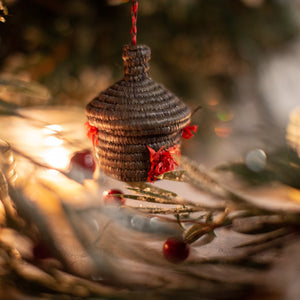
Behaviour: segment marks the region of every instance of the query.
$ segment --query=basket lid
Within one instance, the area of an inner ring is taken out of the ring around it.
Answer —
[[[87,105],[86,110],[88,120],[90,124],[101,130],[124,136],[140,136],[162,134],[170,134],[178,131],[182,129],[189,123],[191,113],[189,108],[177,97],[171,92],[163,86],[157,83],[149,77],[149,62],[151,54],[150,48],[145,45],[125,45],[123,49],[124,73],[123,79],[119,81],[101,93]]]

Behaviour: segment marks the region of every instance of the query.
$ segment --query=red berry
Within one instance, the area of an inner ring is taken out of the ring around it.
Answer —
[[[125,204],[125,198],[122,196],[123,192],[117,189],[112,189],[108,191],[105,191],[103,194],[103,199],[105,203],[105,204],[114,205],[121,205]]]
[[[96,166],[91,150],[88,149],[80,151],[76,152],[75,152],[70,161],[70,168],[76,168],[78,167],[83,169],[92,173],[95,171]]]
[[[185,260],[189,255],[190,249],[189,244],[188,244],[180,237],[172,237],[168,239],[167,239],[163,245],[163,254],[165,258],[169,261],[173,263],[179,263]]]

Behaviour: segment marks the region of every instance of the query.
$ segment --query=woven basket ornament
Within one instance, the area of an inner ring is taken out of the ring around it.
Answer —
[[[151,54],[150,48],[145,45],[125,45],[123,49],[124,73],[124,78],[102,92],[86,106],[86,113],[90,126],[97,128],[94,146],[95,146],[96,156],[104,173],[122,181],[130,182],[137,181],[146,181],[151,165],[148,146],[157,151],[162,148],[166,149],[180,144],[183,128],[189,124],[191,113],[189,108],[171,92],[161,85],[152,80],[149,76],[149,62]]]

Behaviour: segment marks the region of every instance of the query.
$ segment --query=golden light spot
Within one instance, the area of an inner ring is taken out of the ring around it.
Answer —
[[[208,101],[208,105],[211,106],[215,106],[219,104],[219,99],[215,98],[210,98]]]
[[[63,140],[58,138],[54,136],[48,136],[50,137],[46,137],[44,141],[44,145],[49,146],[53,146],[53,147],[62,145],[63,141]]]
[[[62,127],[61,126],[56,124],[51,124],[53,125],[48,125],[44,127],[46,128],[43,128],[43,133],[46,134],[54,134],[58,132],[61,132],[62,131]]]
[[[50,149],[49,149],[41,153],[40,156],[44,159],[46,163],[50,165],[51,167],[59,169],[64,169],[68,166],[69,162],[69,154],[68,150],[62,147],[55,147]]]
[[[291,199],[292,200],[296,202],[300,202],[300,190],[292,188],[289,188],[288,193],[288,194]]]

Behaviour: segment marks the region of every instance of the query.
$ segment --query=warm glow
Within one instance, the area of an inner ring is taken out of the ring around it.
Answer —
[[[43,133],[42,142],[43,146],[52,147],[45,150],[42,150],[39,155],[43,158],[46,163],[51,167],[59,169],[64,169],[68,167],[69,161],[69,152],[66,148],[62,147],[63,143],[63,139],[59,138],[57,134],[62,131],[62,126],[55,124],[51,124],[53,125],[48,125],[43,128]]]
[[[58,138],[54,136],[50,136],[46,137],[44,141],[44,145],[50,146],[54,146],[53,147],[62,145],[63,141],[63,140]]]
[[[298,202],[300,202],[300,191],[297,189],[292,188],[288,188],[288,194],[291,200]]]
[[[54,134],[58,132],[62,131],[62,127],[61,126],[56,124],[54,124],[50,125],[45,126],[44,130],[43,128],[43,133],[46,134]]]
[[[208,105],[211,106],[215,106],[219,104],[219,99],[215,98],[210,98],[208,101]]]
[[[289,122],[286,129],[286,136],[287,142],[291,148],[295,150],[298,154],[299,158],[300,156],[300,107],[295,108],[297,109],[292,110],[291,114],[290,112]]]
[[[56,147],[49,149],[40,154],[40,155],[45,161],[48,164],[52,167],[59,169],[64,169],[68,166],[69,162],[69,153],[66,148],[60,147]]]

